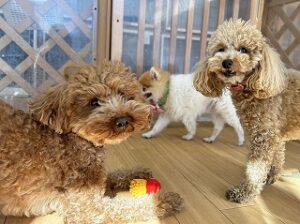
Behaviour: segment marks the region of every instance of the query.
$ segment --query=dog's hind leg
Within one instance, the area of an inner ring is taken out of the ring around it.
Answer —
[[[152,129],[149,131],[141,135],[145,138],[151,138],[155,136],[160,133],[163,129],[167,127],[167,126],[171,121],[169,117],[164,114],[160,114],[157,121],[155,123]]]
[[[226,192],[226,196],[228,200],[241,203],[247,202],[254,197],[260,193],[266,183],[272,179],[268,180],[268,175],[272,175],[274,177],[278,175],[283,163],[282,159],[279,160],[280,162],[276,158],[277,152],[284,151],[285,144],[283,142],[279,142],[274,139],[279,137],[269,135],[264,133],[259,133],[261,134],[257,134],[251,138],[251,147],[250,145],[251,152],[247,163],[245,179],[237,186],[230,189]],[[273,171],[270,167],[274,164],[275,168]],[[264,132],[272,132],[268,130]]]

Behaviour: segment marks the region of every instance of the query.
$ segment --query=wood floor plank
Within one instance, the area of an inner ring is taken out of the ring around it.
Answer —
[[[0,224],[4,224],[5,222],[5,217],[0,215]]]
[[[281,179],[271,186],[266,187],[259,198],[257,199],[257,203],[260,209],[265,211],[280,219],[282,221],[287,224],[300,224],[300,178],[284,176],[280,178]]]
[[[300,169],[300,143],[298,142],[290,142],[287,144],[286,157],[286,161],[285,166],[284,166],[286,170],[290,170],[293,172],[298,171],[299,173]]]
[[[248,207],[244,207],[231,209],[223,210],[222,211],[225,216],[228,217],[233,224],[272,224],[283,224],[283,222],[279,219],[273,216],[272,215],[261,210],[255,206],[252,206]]]

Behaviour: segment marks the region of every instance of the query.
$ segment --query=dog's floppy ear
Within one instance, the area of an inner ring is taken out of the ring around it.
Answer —
[[[64,133],[68,129],[67,124],[67,118],[65,109],[62,107],[65,102],[62,102],[62,94],[64,94],[65,86],[64,84],[57,86],[51,88],[36,99],[30,104],[30,111],[34,118],[38,120],[45,125],[49,126],[50,128],[54,130],[58,133]]]
[[[222,95],[222,91],[225,86],[222,80],[219,79],[215,73],[210,72],[208,68],[207,59],[202,61],[197,65],[195,73],[196,73],[194,80],[194,86],[196,90],[200,92],[204,95],[210,97],[217,97]]]
[[[97,71],[95,67],[91,65],[69,65],[64,68],[64,76],[67,81],[90,82],[88,81],[93,80],[95,79],[97,75]]]
[[[262,52],[263,57],[259,64],[259,66],[252,75],[248,78],[247,82],[247,86],[252,90],[255,96],[260,99],[264,99],[278,94],[283,90],[286,84],[287,79],[286,74],[286,70],[284,64],[281,60],[279,54],[271,47],[266,42]]]

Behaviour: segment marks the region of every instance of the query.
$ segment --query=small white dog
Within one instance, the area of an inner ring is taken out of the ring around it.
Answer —
[[[206,97],[195,90],[193,86],[194,74],[172,75],[168,72],[156,67],[152,67],[151,70],[144,73],[140,76],[139,81],[143,87],[144,95],[157,110],[163,107],[163,112],[159,114],[158,119],[152,129],[148,132],[143,134],[143,137],[150,138],[160,133],[170,122],[177,121],[182,121],[189,133],[181,137],[186,140],[191,140],[196,133],[197,117],[205,114],[209,114],[214,125],[213,131],[210,137],[204,138],[203,140],[210,143],[213,142],[222,130],[225,122],[234,128],[238,136],[238,144],[241,145],[244,143],[244,132],[236,113],[236,110],[231,99],[230,92],[226,90],[222,96],[217,98]]]

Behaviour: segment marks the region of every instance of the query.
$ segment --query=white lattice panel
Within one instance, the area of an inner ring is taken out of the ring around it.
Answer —
[[[14,98],[29,98],[38,94],[40,90],[48,87],[56,83],[63,81],[62,75],[63,67],[69,63],[94,63],[96,53],[92,46],[95,40],[93,39],[95,14],[94,7],[96,0],[0,0],[0,97],[9,101]]]
[[[300,69],[300,11],[300,0],[272,0],[266,3],[266,13],[267,11],[266,21],[263,25],[263,32],[268,38],[272,44],[279,52],[282,58],[288,66],[293,68]]]

